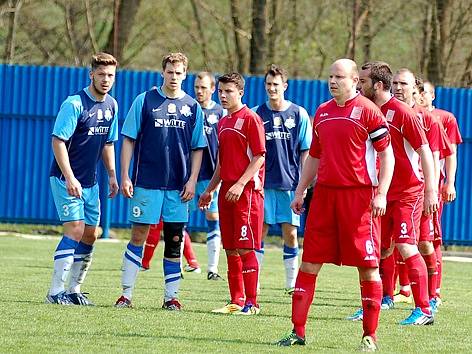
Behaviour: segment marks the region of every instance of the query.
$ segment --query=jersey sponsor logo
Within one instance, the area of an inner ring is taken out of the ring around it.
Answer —
[[[277,116],[276,115],[273,119],[273,127],[277,129],[279,129],[280,128],[282,124],[282,120],[281,117]]]
[[[177,112],[177,108],[175,104],[171,103],[172,104],[169,104],[167,109],[168,113],[173,114],[175,114]]]
[[[395,114],[395,111],[393,110],[388,109],[388,110],[385,116],[387,121],[390,122],[392,122]]]
[[[266,140],[290,140],[291,138],[291,133],[289,132],[273,131],[275,132],[269,132],[265,133]]]
[[[215,114],[209,114],[207,118],[207,122],[210,124],[216,124],[218,121],[218,116]]]
[[[104,116],[107,121],[110,121],[112,118],[112,114],[111,110],[107,108],[105,111],[105,112]]]
[[[185,121],[172,118],[156,118],[155,121],[155,125],[154,123],[155,128],[174,128],[185,129],[186,123]]]
[[[103,120],[103,111],[100,109],[98,109],[97,112],[97,120],[98,122],[102,122]]]
[[[285,127],[288,127],[286,128],[290,129],[294,128],[296,124],[295,121],[294,117],[291,116],[287,118],[284,123]]]
[[[107,135],[109,130],[109,127],[107,126],[97,126],[95,127],[89,127],[88,135],[90,136],[97,135]]]
[[[97,113],[95,112],[91,113],[89,113],[89,118],[91,118]]]
[[[358,120],[361,118],[362,110],[363,112],[363,107],[355,106],[354,106],[351,112],[350,118]]]
[[[268,121],[264,121],[263,124],[264,125],[270,122]]]
[[[157,107],[159,108],[154,108],[153,107],[152,112],[154,112],[154,113],[159,111],[163,108]]]
[[[204,126],[204,130],[206,135],[211,135],[214,129],[212,128],[214,127]]]
[[[244,123],[244,119],[238,118],[235,123],[234,126],[235,129],[240,130],[242,129]]]
[[[190,107],[188,105],[184,105],[180,110],[180,113],[186,117],[190,116],[192,113]]]

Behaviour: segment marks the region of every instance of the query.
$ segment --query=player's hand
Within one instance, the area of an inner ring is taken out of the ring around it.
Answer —
[[[200,195],[200,197],[198,201],[198,206],[201,210],[205,210],[208,209],[211,203],[212,199],[212,194],[207,191],[204,192],[204,193]]]
[[[183,202],[187,202],[191,200],[192,200],[195,195],[195,188],[196,184],[194,181],[190,180],[188,180],[180,194],[181,199]]]
[[[124,197],[128,198],[132,198],[134,193],[134,190],[133,185],[129,177],[130,176],[125,176],[122,180],[121,190]]]
[[[230,202],[237,202],[239,199],[244,189],[244,184],[240,182],[236,182],[228,191],[225,196],[225,199]]]
[[[304,206],[303,208],[304,200],[304,196],[306,193],[305,191],[302,195],[296,194],[295,195],[293,201],[292,201],[290,206],[294,213],[298,215],[301,215],[305,210]]]
[[[441,192],[442,196],[442,200],[447,203],[454,201],[456,198],[456,190],[454,185],[455,184],[446,182],[443,186]]]
[[[74,197],[81,198],[82,194],[82,187],[79,181],[74,177],[65,180],[66,188],[69,195]]]
[[[386,209],[386,205],[387,203],[385,194],[377,193],[373,199],[371,203],[372,215],[374,217],[379,217],[385,215]]]
[[[430,215],[437,211],[439,206],[438,201],[438,195],[437,191],[432,190],[430,191],[426,191],[425,190],[423,211],[425,215]]]
[[[117,180],[115,176],[111,176],[113,177],[109,177],[109,193],[108,198],[112,198],[116,196],[119,190],[119,186]]]

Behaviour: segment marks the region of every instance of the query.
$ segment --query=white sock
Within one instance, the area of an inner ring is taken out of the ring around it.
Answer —
[[[298,246],[294,247],[295,248],[289,247],[284,245],[283,256],[285,270],[286,276],[286,288],[290,289],[295,287],[295,283],[298,271]]]
[[[74,262],[71,267],[70,276],[69,293],[81,293],[81,286],[83,283],[86,276],[87,272],[91,265],[92,259],[93,246],[87,245],[80,241],[74,253]]]
[[[73,256],[76,248],[78,244],[78,242],[64,235],[56,248],[54,255],[54,269],[52,279],[51,286],[49,290],[49,295],[56,295],[61,292],[65,291],[65,282],[67,281],[74,258]]]
[[[218,230],[213,232],[213,234],[208,233],[207,238],[207,244],[208,266],[208,272],[218,273],[218,267],[219,259],[221,244],[221,240],[220,231]]]
[[[131,299],[133,290],[135,285],[137,276],[141,267],[141,263],[142,257],[143,246],[135,246],[128,242],[127,248],[125,251],[123,258],[122,279],[122,285],[123,291],[122,295],[128,299]]]
[[[169,301],[169,300],[178,298],[178,294],[180,285],[181,275],[181,264],[180,259],[177,263],[164,258],[163,261],[163,266],[165,285],[164,301]]]

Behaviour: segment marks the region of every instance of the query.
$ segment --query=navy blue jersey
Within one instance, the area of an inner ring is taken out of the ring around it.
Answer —
[[[218,122],[227,112],[220,105],[213,101],[212,100],[208,108],[202,108],[205,117],[204,124],[204,130],[208,146],[203,152],[203,155],[201,167],[199,174],[198,180],[210,180],[212,177],[217,164],[218,142],[217,126]]]
[[[70,164],[75,177],[84,188],[89,188],[96,184],[96,168],[104,147],[106,143],[112,142],[118,140],[118,123],[117,114],[118,110],[116,101],[113,97],[106,95],[104,101],[96,101],[88,88],[86,88],[67,98],[61,106],[56,119],[52,135],[64,141],[67,147]],[[64,177],[54,157],[50,171],[50,176],[54,176],[64,181]]]
[[[191,169],[191,150],[200,149],[207,146],[203,131],[203,113],[199,104],[192,98],[183,92],[179,98],[168,98],[159,88],[142,93],[135,99],[125,120],[121,134],[135,140],[132,182],[136,186],[148,189],[177,190],[182,190],[190,175]]]
[[[283,190],[295,190],[299,180],[300,168],[300,160],[301,152],[310,148],[312,137],[311,127],[308,114],[304,108],[286,100],[286,108],[282,111],[273,111],[267,103],[252,108],[261,118],[263,122],[265,130],[266,146],[267,151],[265,156],[266,176],[264,188]]]

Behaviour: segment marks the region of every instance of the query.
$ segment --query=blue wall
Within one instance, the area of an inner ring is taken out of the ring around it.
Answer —
[[[0,65],[0,221],[7,222],[46,223],[58,223],[57,217],[49,187],[48,175],[52,156],[50,144],[50,135],[56,114],[63,100],[69,95],[88,85],[88,68],[74,68]],[[472,171],[472,89],[437,88],[436,106],[451,111],[456,115],[465,143],[459,147],[459,167],[456,184],[458,197],[456,201],[445,208],[443,220],[445,239],[448,244],[472,244],[472,226],[470,213],[472,201],[471,185]],[[119,106],[120,126],[135,96],[151,87],[163,83],[159,72],[119,71],[111,94],[117,99]],[[311,116],[319,104],[330,97],[325,81],[309,80],[290,80],[286,96],[290,100],[307,108]],[[127,201],[120,195],[109,203],[103,202],[102,219],[107,220],[107,214],[112,226],[127,226]],[[262,77],[247,77],[244,100],[250,107],[261,103],[266,99]],[[201,213],[193,213],[189,224],[190,228],[199,229],[204,228],[204,219]],[[194,75],[189,75],[184,84],[184,89],[189,93],[193,92]],[[106,186],[106,180],[101,168],[100,177]],[[117,146],[117,164],[121,146],[121,141]]]

